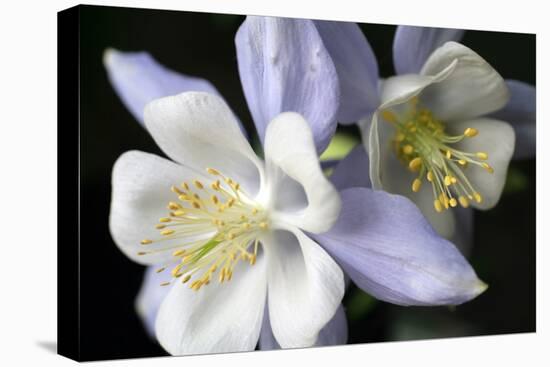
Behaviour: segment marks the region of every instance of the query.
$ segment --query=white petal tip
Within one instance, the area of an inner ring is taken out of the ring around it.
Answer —
[[[115,62],[116,58],[120,53],[121,52],[117,50],[109,47],[110,48],[106,48],[103,54],[103,63],[106,67],[110,66]]]

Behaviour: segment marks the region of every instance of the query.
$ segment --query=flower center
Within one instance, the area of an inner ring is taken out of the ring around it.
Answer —
[[[470,202],[474,200],[480,204],[482,197],[468,179],[465,170],[468,165],[474,165],[485,170],[490,173],[494,172],[493,168],[484,161],[488,159],[488,154],[484,152],[466,152],[456,149],[456,143],[468,138],[473,138],[479,134],[475,128],[468,128],[460,135],[453,136],[446,133],[444,123],[434,117],[430,110],[423,108],[418,108],[418,98],[413,98],[409,103],[409,108],[403,115],[397,116],[394,112],[387,110],[382,111],[382,118],[391,124],[397,129],[391,143],[398,158],[413,172],[417,173],[417,177],[412,182],[412,192],[418,192],[422,185],[424,177],[432,185],[434,200],[434,208],[438,213],[450,207],[456,207],[459,202],[462,207],[468,207]]]
[[[180,278],[183,283],[189,282],[191,289],[198,290],[203,286],[208,285],[217,271],[219,283],[231,280],[235,265],[240,261],[245,261],[252,265],[256,262],[260,235],[270,226],[267,212],[244,192],[239,183],[224,175],[216,169],[208,168],[207,171],[213,178],[208,184],[195,180],[190,183],[184,182],[178,187],[173,185],[170,190],[176,195],[177,199],[168,203],[169,216],[161,218],[156,226],[162,236],[158,239],[143,239],[141,245],[148,246],[167,240],[180,240],[182,242],[168,248],[139,252],[139,256],[161,251],[172,251],[177,264],[171,269],[172,280]],[[161,268],[156,271],[161,272],[167,268]],[[160,284],[169,285],[171,281]]]

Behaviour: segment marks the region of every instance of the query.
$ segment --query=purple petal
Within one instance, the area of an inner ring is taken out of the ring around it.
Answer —
[[[336,311],[334,316],[319,333],[319,335],[315,346],[343,345],[347,343],[348,331],[347,322],[345,312],[341,304]],[[263,323],[259,340],[259,348],[262,350],[269,350],[282,349],[275,338],[272,331],[269,319],[269,313],[266,306],[264,313]]]
[[[359,144],[343,159],[338,163],[334,169],[334,171],[330,177],[330,180],[338,191],[353,187],[371,187],[371,184],[369,174],[369,161],[368,156],[364,148],[363,144]]]
[[[398,26],[395,35],[393,46],[394,67],[397,74],[410,74],[408,73],[418,74],[425,62],[433,51],[448,41],[459,41],[464,34],[464,30],[454,29],[407,26]]]
[[[378,64],[370,45],[357,24],[350,22],[324,21],[316,20],[314,22],[320,34],[325,46],[333,60],[339,79],[341,95],[340,106],[337,117],[339,122],[347,124],[355,122],[372,113],[379,106],[378,79]]]
[[[352,188],[341,192],[343,207],[339,220],[328,233],[313,236],[337,261],[360,288],[381,300],[401,305],[442,305],[459,304],[471,300],[485,290],[487,286],[477,278],[475,272],[453,244],[438,236],[414,204],[404,197],[364,188]]]
[[[536,148],[536,90],[534,86],[517,80],[505,80],[511,95],[508,103],[505,107],[490,116],[510,123],[514,128],[516,135],[516,144],[514,154],[514,158],[519,159],[531,158],[535,156]]]
[[[243,23],[238,31],[235,39],[239,72],[246,99],[261,140],[264,141],[266,127],[273,118],[282,112],[293,111],[303,115],[312,128],[317,151],[322,152],[329,142],[336,128],[336,114],[338,110],[340,93],[335,67],[312,21],[308,20],[249,16]]]
[[[161,65],[147,52],[123,52],[112,49],[106,49],[104,56],[104,62],[110,82],[124,104],[137,120],[143,125],[143,113],[145,105],[155,99],[188,91],[201,91],[219,95],[215,87],[206,80],[177,73]]]

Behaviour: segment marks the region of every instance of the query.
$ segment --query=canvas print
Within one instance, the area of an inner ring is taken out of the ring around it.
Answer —
[[[60,84],[60,102],[78,109],[73,116],[60,115],[60,127],[78,127],[79,177],[79,238],[59,245],[79,252],[74,259],[60,259],[60,324],[60,353],[82,360],[240,352],[529,332],[535,332],[535,170],[536,136],[535,35],[403,25],[368,24],[325,20],[89,6],[79,6],[60,13],[60,77],[74,78]]]

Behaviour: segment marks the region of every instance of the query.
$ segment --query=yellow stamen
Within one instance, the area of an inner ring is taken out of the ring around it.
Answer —
[[[412,191],[414,192],[418,192],[420,190],[422,183],[422,181],[418,178],[414,180],[412,186]]]
[[[476,191],[473,195],[475,200],[477,203],[481,203],[483,199],[481,195],[477,192]]]
[[[395,123],[397,122],[397,118],[394,113],[388,110],[385,110],[381,112],[383,119],[391,123]]]
[[[465,208],[469,207],[469,203],[468,199],[464,196],[460,196],[459,198],[459,202],[461,206]]]
[[[464,135],[467,137],[476,137],[474,136],[478,135],[478,130],[474,128],[467,128],[466,130],[465,128]]]
[[[477,152],[476,155],[479,159],[483,160],[487,160],[488,158],[488,154],[484,152]]]
[[[204,187],[202,183],[200,181],[196,180],[193,182],[196,188],[199,189],[203,189]]]
[[[416,157],[409,162],[409,169],[412,171],[418,171],[422,165],[422,160],[420,157]]]

